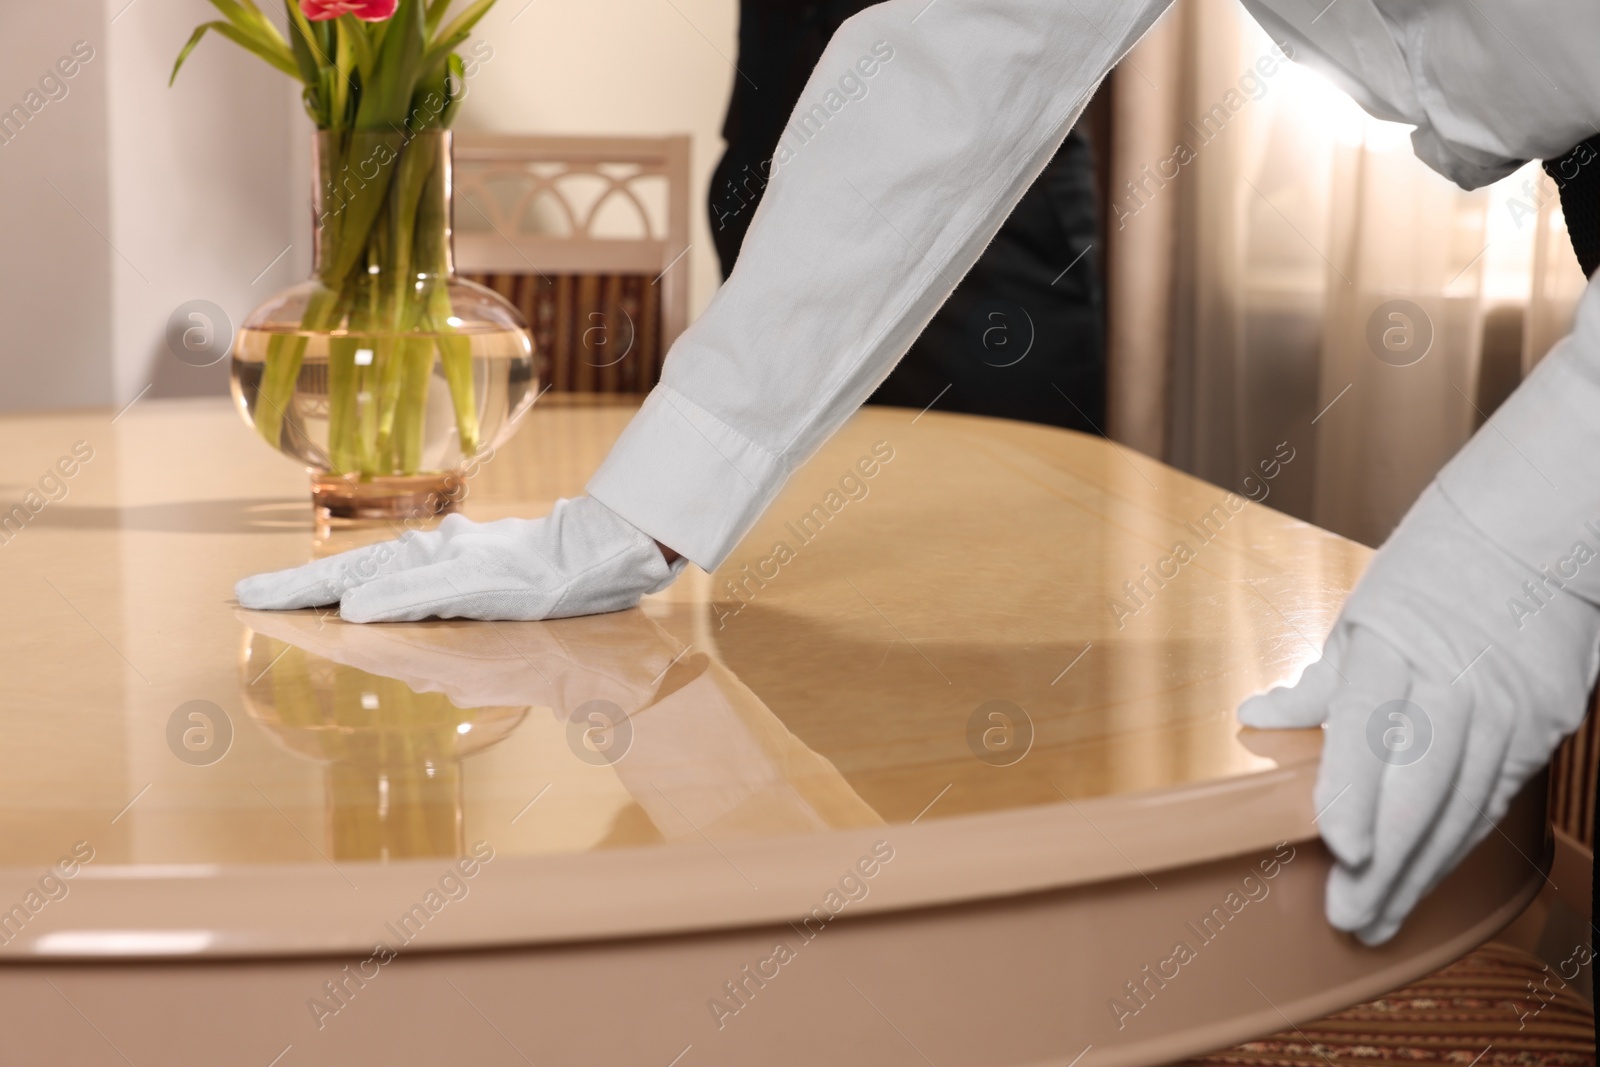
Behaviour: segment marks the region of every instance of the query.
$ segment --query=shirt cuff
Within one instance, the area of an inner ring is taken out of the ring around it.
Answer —
[[[643,532],[709,572],[721,564],[778,493],[789,473],[777,457],[667,385],[656,385],[586,487],[589,494]]]

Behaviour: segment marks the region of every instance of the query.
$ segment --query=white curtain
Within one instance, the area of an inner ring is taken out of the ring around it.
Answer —
[[[1317,74],[1283,59],[1277,47],[1232,0],[1182,0],[1114,75],[1110,271],[1111,435],[1226,488],[1269,493],[1265,503],[1371,545],[1382,541],[1423,486],[1568,326],[1582,281],[1549,180],[1534,163],[1489,189],[1464,192],[1414,160],[1406,127],[1372,120]],[[1286,441],[1296,457],[1268,484],[1244,481],[1277,456]]]

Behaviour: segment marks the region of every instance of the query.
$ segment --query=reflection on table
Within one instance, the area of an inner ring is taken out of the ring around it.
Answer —
[[[325,851],[333,860],[394,859],[465,854],[465,780],[473,773],[471,757],[506,741],[533,713],[558,726],[542,740],[566,745],[564,793],[590,793],[620,783],[608,831],[595,847],[627,846],[702,836],[708,839],[805,832],[881,822],[827,761],[807,748],[724,668],[678,642],[638,611],[545,623],[433,623],[416,626],[353,626],[326,612],[237,612],[246,627],[240,666],[242,698],[249,714],[289,752],[325,765]],[[545,781],[518,819],[558,783]]]

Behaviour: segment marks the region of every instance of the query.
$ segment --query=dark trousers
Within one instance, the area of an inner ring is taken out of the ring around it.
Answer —
[[[1095,432],[1105,423],[1104,291],[1096,254],[1097,214],[1089,139],[1074,130],[1027,193],[986,251],[869,402],[1014,418]],[[731,272],[762,191],[763,163],[770,159],[806,81],[831,36],[846,18],[871,5],[860,0],[796,3],[791,0],[744,0],[741,6],[739,69],[723,132],[728,147],[714,175],[709,196],[711,228],[725,277]]]

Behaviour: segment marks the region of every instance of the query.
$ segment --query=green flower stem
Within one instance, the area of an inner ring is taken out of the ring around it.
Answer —
[[[373,452],[380,467],[379,474],[392,472],[393,434],[397,413],[400,406],[403,377],[404,339],[385,334],[374,339],[377,356],[373,367],[379,372],[372,402],[377,411],[377,422]]]
[[[397,307],[414,298],[416,276],[412,268],[413,250],[417,243],[419,228],[444,221],[433,218],[434,212],[418,213],[424,191],[432,187],[439,167],[438,139],[431,137],[419,137],[406,147],[399,161],[393,198],[394,208],[390,218],[391,256],[388,264],[390,289]]]
[[[419,202],[439,168],[438,140],[425,136],[415,140],[402,152],[392,193],[388,224],[389,236],[383,274],[384,321],[395,335],[403,336],[413,331],[422,316],[413,259],[419,228],[436,220],[419,218]],[[420,453],[421,418],[404,420],[406,427],[419,439],[396,446],[393,435],[398,411],[425,402],[408,393],[402,397],[408,361],[414,357],[414,347],[401,342],[385,360],[381,386],[380,419],[376,448],[377,456],[396,461],[401,453]]]
[[[378,367],[375,362],[357,368],[360,381],[357,407],[359,414],[357,425],[356,449],[358,464],[363,480],[367,480],[378,471],[378,459],[375,446],[378,424],[378,412],[374,397],[377,392]],[[373,344],[369,338],[368,345]]]
[[[276,334],[270,339],[253,419],[258,433],[274,448],[279,447],[285,417],[293,399],[294,389],[310,334],[326,330],[340,318],[340,293],[320,288],[311,297],[302,318],[301,331],[294,334]]]
[[[458,332],[447,286],[441,282],[427,291],[426,322],[435,339],[443,371],[451,393],[460,450],[465,457],[475,454],[481,446],[481,441],[473,376],[471,339]],[[442,162],[430,170],[429,186],[419,205],[417,261],[428,264],[435,275],[442,279],[449,273],[449,250],[446,243],[448,190],[444,188],[445,174]]]
[[[329,339],[328,384],[329,427],[328,434],[328,461],[333,473],[345,474],[358,470],[358,457],[354,441],[357,412],[356,406],[359,383],[355,354],[361,344],[360,339],[347,336],[333,336]]]
[[[395,430],[395,465],[400,474],[417,474],[421,465],[423,426],[434,360],[434,347],[426,337],[408,337],[400,340],[402,351],[401,361],[404,367],[403,402],[398,405]]]
[[[480,448],[479,425],[475,400],[470,338],[459,333],[448,321],[453,315],[447,290],[441,286],[436,288],[430,300],[429,319],[435,338],[444,375],[450,388],[461,452],[467,456],[475,454]]]
[[[334,202],[330,214],[337,222],[337,229],[323,237],[331,240],[331,254],[326,255],[322,278],[330,288],[342,287],[358,264],[366,259],[368,240],[388,199],[389,190],[397,169],[395,161],[406,149],[404,132],[363,131],[340,135],[345,144],[342,152],[331,152],[323,174],[325,196],[330,189]]]

